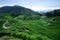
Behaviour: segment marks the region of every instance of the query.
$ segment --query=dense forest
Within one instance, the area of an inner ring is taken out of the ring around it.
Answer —
[[[60,9],[54,10],[49,12],[43,13],[46,15],[44,15],[40,13],[27,8],[20,6],[14,5],[16,6],[8,6],[0,7],[0,40],[60,40]]]

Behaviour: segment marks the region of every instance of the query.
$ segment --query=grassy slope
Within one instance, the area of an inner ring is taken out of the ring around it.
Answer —
[[[16,35],[20,35],[21,34],[21,32],[18,32],[19,31],[19,28],[28,28],[28,30],[27,29],[24,29],[22,33],[23,33],[23,35],[26,35],[23,32],[30,33],[30,34],[27,35],[32,37],[32,38],[34,38],[34,40],[35,40],[35,37],[34,36],[40,35],[39,39],[41,37],[43,40],[50,40],[50,39],[48,39],[48,38],[51,38],[52,40],[59,40],[59,35],[60,35],[59,31],[60,32],[60,28],[59,27],[60,25],[59,24],[60,24],[60,22],[59,19],[60,17],[59,18],[57,17],[55,22],[49,22],[49,20],[47,18],[41,17],[41,19],[40,20],[25,20],[25,21],[23,21],[19,19],[14,18],[14,19],[9,20],[9,23],[6,25],[12,27],[11,30],[10,29],[8,29],[9,31],[6,30],[6,29],[4,30],[6,32],[7,31],[7,32],[10,32],[12,34],[13,33],[14,34],[15,33]],[[50,25],[47,25],[48,23],[52,23]],[[49,37],[47,38],[47,39],[43,39],[46,38],[45,36]],[[15,30],[15,32],[14,31],[10,31],[14,29]],[[30,34],[32,34],[32,36]],[[38,40],[37,38],[36,40]],[[33,36],[33,35],[35,35]],[[56,24],[57,24],[57,25]]]

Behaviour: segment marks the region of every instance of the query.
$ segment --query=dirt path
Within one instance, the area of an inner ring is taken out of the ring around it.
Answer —
[[[6,27],[6,25],[8,22],[8,20],[2,25],[4,29],[7,29],[11,27]]]

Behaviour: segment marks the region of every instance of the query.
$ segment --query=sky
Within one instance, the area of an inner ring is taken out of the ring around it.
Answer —
[[[60,9],[60,0],[0,0],[0,7],[5,6],[9,6],[18,5],[23,6],[27,8],[29,8],[33,10],[51,10],[56,9]]]

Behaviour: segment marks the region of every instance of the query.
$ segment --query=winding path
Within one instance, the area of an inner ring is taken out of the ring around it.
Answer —
[[[8,20],[2,25],[4,29],[7,29],[11,27],[6,27],[6,25],[8,22]]]

